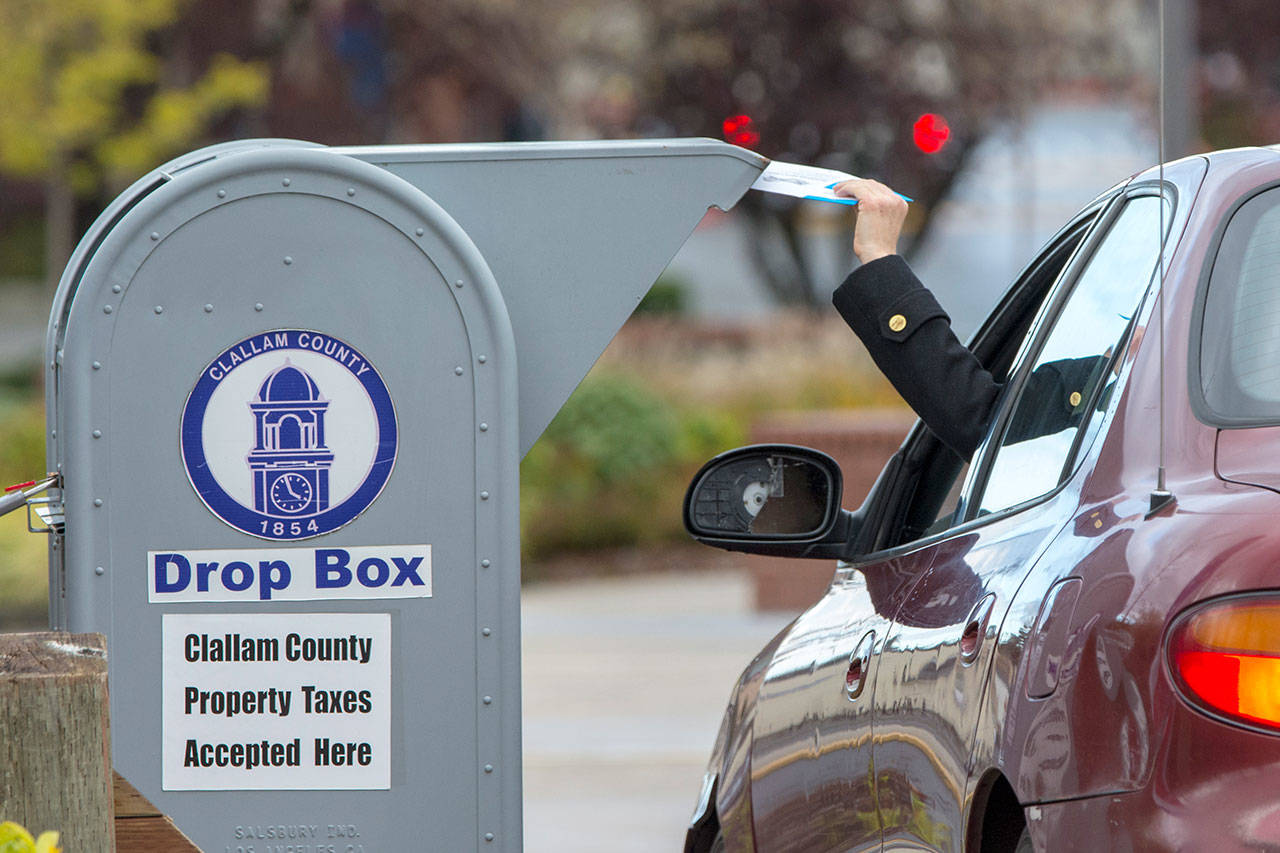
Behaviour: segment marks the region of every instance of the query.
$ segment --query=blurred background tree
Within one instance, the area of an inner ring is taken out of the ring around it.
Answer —
[[[55,283],[77,237],[75,200],[119,188],[120,184],[193,145],[216,119],[235,109],[261,104],[266,98],[266,68],[224,54],[215,56],[200,70],[165,54],[165,30],[173,25],[185,4],[177,0],[0,0],[0,27],[6,43],[0,57],[0,169],[9,175],[40,179],[44,187],[46,276]]]
[[[1086,0],[1073,4],[987,0],[658,0],[643,4],[612,0],[583,4],[562,30],[568,48],[564,62],[565,96],[580,103],[581,122],[605,136],[727,136],[772,158],[816,164],[882,180],[915,198],[905,251],[927,231],[931,212],[946,193],[972,147],[996,121],[1021,118],[1037,99],[1055,87],[1082,84],[1109,89],[1123,86],[1153,58],[1142,42],[1123,36],[1137,4]],[[753,261],[780,303],[819,307],[833,285],[824,269],[815,269],[801,235],[813,208],[794,200],[750,192],[734,209],[753,231]],[[941,116],[953,130],[940,148],[916,137],[915,122],[923,115]],[[838,266],[847,270],[853,259],[850,253]]]
[[[1199,17],[1201,132],[1207,145],[1215,148],[1254,144],[1274,144],[1280,141],[1280,36],[1280,5],[1264,0],[1215,0],[1211,12],[1204,8]]]
[[[552,29],[557,16],[549,0],[440,0],[427,4],[409,0],[220,0],[228,5],[257,6],[259,20],[275,21],[279,52],[272,64],[272,96],[263,120],[272,135],[312,139],[329,144],[535,139],[548,134],[545,103],[554,101],[555,64],[562,59]],[[289,14],[294,19],[285,26],[278,23]]]
[[[6,50],[0,51],[0,98],[12,106],[0,120],[0,171],[44,182],[49,277],[59,270],[78,228],[70,211],[77,196],[100,208],[124,182],[180,151],[209,140],[250,135],[292,136],[332,144],[694,135],[722,137],[730,117],[746,117],[729,135],[768,156],[815,163],[886,180],[915,198],[907,246],[927,232],[933,211],[971,150],[995,122],[1020,116],[1048,88],[1085,82],[1112,91],[1153,61],[1134,25],[1151,0],[1083,0],[1075,4],[997,0],[663,0],[640,4],[616,0],[265,0],[68,0],[56,3],[0,0]],[[753,263],[781,303],[816,306],[829,281],[802,244],[809,207],[750,193],[737,208],[752,234]],[[916,145],[912,125],[923,113],[944,116],[952,131],[942,148],[926,152]]]

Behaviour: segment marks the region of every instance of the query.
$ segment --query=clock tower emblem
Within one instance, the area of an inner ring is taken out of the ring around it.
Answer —
[[[186,473],[199,499],[220,520],[245,534],[274,541],[297,541],[325,535],[353,521],[373,504],[387,483],[397,458],[398,430],[395,409],[388,387],[372,363],[351,343],[314,329],[282,328],[255,333],[226,347],[203,369],[184,405],[181,420],[181,452]]]
[[[329,508],[329,471],[335,456],[326,445],[324,417],[330,401],[324,398],[312,376],[286,359],[284,364],[267,375],[254,399],[248,403],[255,422],[255,444],[246,459],[252,475],[255,510],[268,516],[278,518],[294,518],[318,514]]]

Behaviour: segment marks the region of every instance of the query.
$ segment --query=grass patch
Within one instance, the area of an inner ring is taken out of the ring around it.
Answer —
[[[47,537],[27,532],[25,511],[20,510],[0,518],[0,630],[8,631],[47,627],[48,576]]]
[[[28,533],[26,513],[20,509],[0,518],[0,629],[11,630],[47,625],[47,591],[48,587],[47,536]],[[0,487],[38,477],[44,472],[43,406],[35,391],[6,387],[0,389]]]

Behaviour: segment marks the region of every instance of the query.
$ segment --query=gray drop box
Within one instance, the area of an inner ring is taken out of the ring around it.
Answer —
[[[48,463],[63,474],[64,532],[51,538],[51,611],[54,627],[108,635],[114,766],[207,851],[519,850],[521,841],[518,463],[709,207],[732,207],[767,163],[754,153],[710,140],[329,148],[276,139],[216,145],[175,160],[131,186],[96,222],[73,255],[56,296],[48,337]]]

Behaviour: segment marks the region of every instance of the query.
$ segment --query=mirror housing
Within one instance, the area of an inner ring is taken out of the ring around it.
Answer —
[[[686,529],[696,541],[728,550],[778,556],[832,559],[843,557],[857,527],[857,516],[841,508],[842,472],[833,458],[810,448],[779,444],[763,444],[734,449],[712,458],[694,477],[684,499],[683,518]]]

